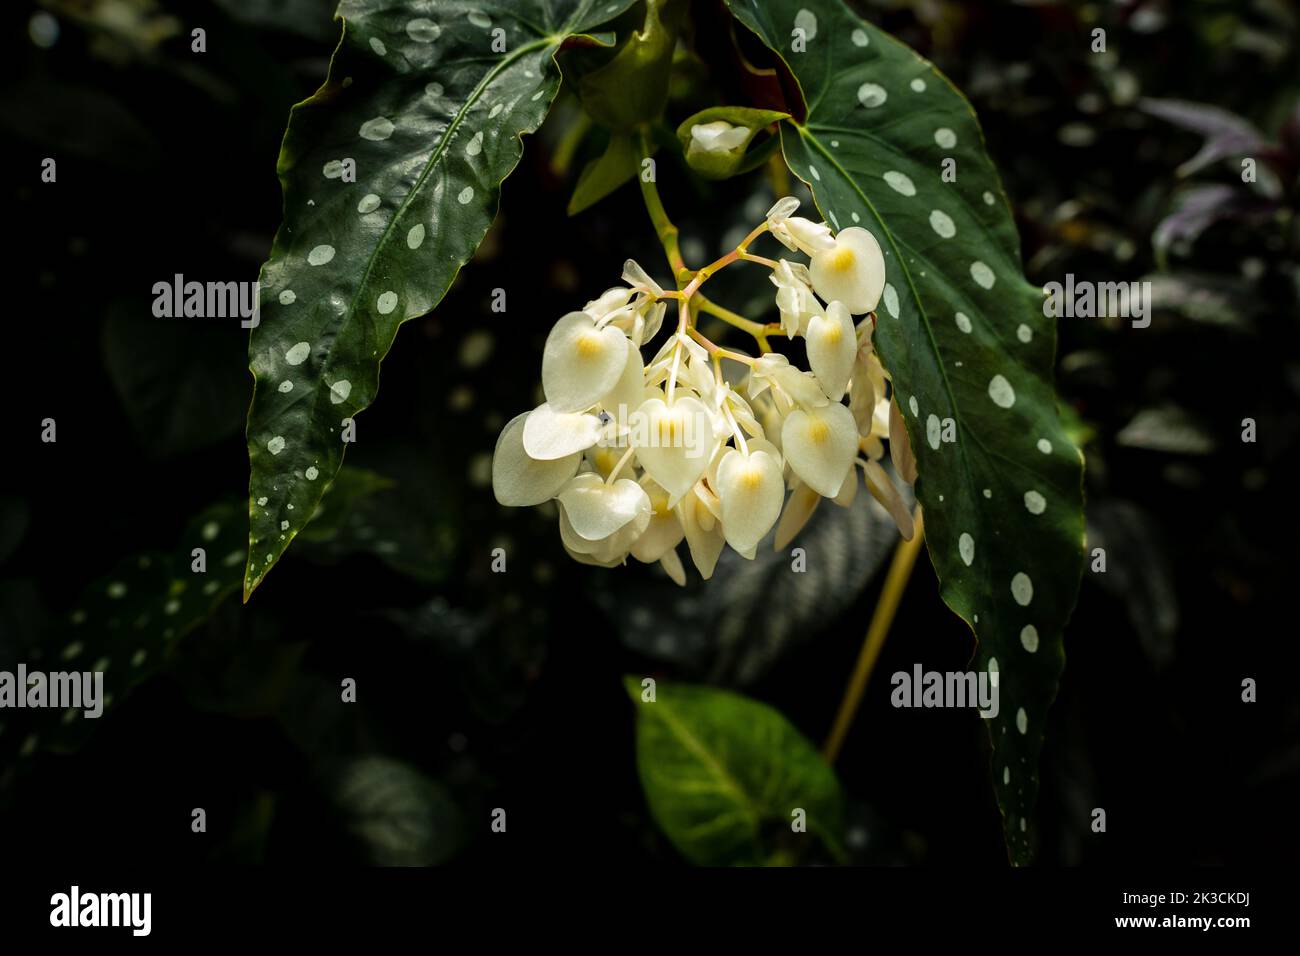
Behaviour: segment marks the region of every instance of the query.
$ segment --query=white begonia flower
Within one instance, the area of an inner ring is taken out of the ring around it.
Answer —
[[[539,460],[528,455],[523,444],[524,423],[531,413],[521,413],[505,425],[497,441],[492,461],[492,486],[496,500],[504,506],[524,507],[537,505],[554,497],[565,483],[575,475],[582,459],[582,452],[577,452],[550,460]]]
[[[810,366],[828,399],[838,403],[846,391],[856,360],[858,351],[856,332],[848,309],[836,299],[829,304],[824,315],[813,316],[809,321],[805,336]]]
[[[699,153],[729,153],[741,146],[747,141],[752,132],[746,127],[733,125],[723,120],[717,120],[709,123],[692,125],[690,132],[691,139],[687,152],[688,160]]]
[[[831,248],[835,243],[829,227],[824,223],[815,223],[805,218],[792,216],[793,211],[798,208],[799,202],[793,197],[785,197],[777,202],[767,213],[769,232],[791,251],[799,251],[811,256],[818,251]]]
[[[838,494],[858,451],[858,433],[853,416],[844,405],[831,403],[820,407],[794,410],[787,416],[782,429],[782,450],[793,471],[818,494],[833,498]]]
[[[875,354],[870,317],[854,328],[851,316],[877,304],[883,285],[883,263],[876,241],[863,229],[847,229],[835,236],[827,225],[794,216],[799,201],[787,196],[769,210],[768,227],[779,241],[812,257],[812,267],[780,259],[770,272],[785,335],[804,337],[811,372],[770,351],[753,359],[710,344],[694,327],[695,310],[682,301],[682,322],[647,364],[639,349],[654,338],[664,322],[668,293],[632,259],[624,263],[623,282],[560,319],[546,340],[539,407],[510,421],[499,436],[492,466],[494,494],[505,505],[535,505],[556,498],[562,546],[577,562],[609,568],[629,560],[660,564],[672,580],[684,585],[687,573],[677,549],[683,538],[702,577],[711,578],[724,545],[751,559],[760,540],[774,529],[777,548],[784,548],[809,519],[824,496],[847,508],[861,491],[853,462],[863,465],[864,482],[908,536],[912,519],[894,482],[881,466],[887,437],[896,471],[907,481],[915,479],[915,465],[901,412],[889,399],[889,377]],[[749,131],[720,123],[697,126],[690,147],[717,155],[744,143]],[[721,357],[750,365],[739,393],[723,375]]]
[[[691,396],[675,396],[672,406],[659,397],[646,400],[638,409],[631,433],[631,443],[637,450],[638,461],[648,474],[671,494],[673,503],[690,491],[708,466],[716,446],[710,412],[702,402]]]
[[[522,431],[522,444],[527,456],[539,461],[551,461],[564,458],[583,451],[597,444],[602,434],[602,422],[597,416],[580,412],[574,413],[557,412],[546,402],[527,414]]]
[[[647,475],[641,478],[640,483],[647,493],[651,507],[651,517],[647,527],[631,546],[631,556],[644,563],[653,563],[661,560],[683,540],[684,532],[679,516],[670,503],[670,494]]]
[[[764,450],[744,451],[732,448],[723,455],[717,469],[717,491],[721,501],[723,530],[727,543],[743,554],[752,554],[757,545],[776,523],[784,503],[785,489],[780,461]]]
[[[783,551],[804,527],[822,499],[818,493],[801,481],[796,481],[792,489],[777,526],[774,541],[774,550]]]
[[[560,319],[552,329],[545,343],[542,366],[542,383],[547,402],[556,412],[580,412],[593,406],[612,389],[625,368],[628,348],[634,348],[622,330],[614,326],[599,327],[594,319],[586,312],[571,312]]]
[[[576,536],[593,547],[577,549],[585,553],[594,553],[594,545],[606,542],[621,530],[632,529],[635,533],[628,542],[629,546],[648,526],[652,513],[650,500],[644,488],[631,478],[621,478],[609,484],[593,473],[583,473],[569,480],[557,496],[565,518]]]
[[[885,269],[883,256],[879,245],[873,234],[863,228],[854,226],[841,230],[830,245],[822,247],[811,253],[810,273],[814,290],[825,300],[839,300],[854,314],[863,314],[873,311],[878,303],[885,284]]]

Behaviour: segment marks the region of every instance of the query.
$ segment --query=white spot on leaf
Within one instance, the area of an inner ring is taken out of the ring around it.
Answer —
[[[1032,625],[1026,625],[1020,633],[1020,638],[1022,645],[1028,653],[1035,653],[1039,645],[1039,636],[1036,628]]]
[[[940,210],[933,210],[930,214],[929,220],[931,227],[941,238],[948,239],[955,236],[956,228],[954,223],[950,216]]]
[[[1032,582],[1028,575],[1023,572],[1018,572],[1011,581],[1011,591],[1014,599],[1020,606],[1026,606],[1032,601],[1033,593]]]
[[[326,244],[321,244],[313,248],[309,253],[307,257],[308,263],[313,266],[318,266],[329,263],[334,257],[335,251],[333,246]]]
[[[874,108],[881,106],[887,100],[887,91],[877,84],[868,82],[862,84],[859,88],[857,94],[859,101],[864,107]]]
[[[883,174],[884,181],[898,193],[910,197],[916,195],[916,189],[914,184],[908,176],[900,172],[891,170]]]
[[[989,395],[993,402],[1000,407],[1009,409],[1014,405],[1016,398],[1013,388],[1004,376],[999,374],[992,377],[989,383],[988,390]]]

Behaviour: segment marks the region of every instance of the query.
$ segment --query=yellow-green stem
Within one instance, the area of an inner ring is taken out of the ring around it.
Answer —
[[[914,532],[911,541],[901,541],[896,549],[879,599],[872,616],[865,639],[843,697],[831,731],[822,749],[823,755],[828,764],[833,764],[838,757],[890,628],[923,542],[922,512],[919,504],[914,513]]]
[[[648,213],[680,289],[683,284],[682,274],[688,271],[681,254],[679,240],[679,230],[668,216],[653,180],[648,181],[642,176],[638,176],[640,187]],[[650,143],[646,130],[642,128],[638,135],[642,155],[648,157],[650,153]]]

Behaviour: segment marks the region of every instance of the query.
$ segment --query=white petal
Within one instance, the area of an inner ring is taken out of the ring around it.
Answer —
[[[592,317],[584,312],[571,312],[560,319],[549,333],[544,349],[542,367],[542,381],[547,403],[559,412],[578,412],[595,405],[617,382],[625,367],[629,345],[626,335],[618,327],[608,326],[598,329]]]
[[[622,274],[623,280],[638,291],[648,291],[658,297],[663,295],[664,290],[635,260],[627,259],[624,264],[624,270]]]
[[[577,535],[588,541],[603,541],[643,515],[648,525],[651,508],[649,498],[643,488],[636,482],[627,478],[618,479],[610,486],[594,474],[586,472],[571,479],[557,496],[570,525]]]
[[[527,415],[522,432],[522,444],[529,457],[541,461],[549,461],[567,457],[596,445],[601,433],[601,423],[599,417],[583,413],[559,413],[545,403]]]
[[[582,458],[581,451],[552,460],[537,460],[530,457],[524,449],[523,432],[528,413],[523,413],[512,419],[502,431],[497,441],[492,461],[492,484],[496,500],[504,506],[523,507],[537,505],[555,496],[566,482],[575,475]]]
[[[747,455],[739,450],[733,449],[723,456],[718,468],[718,490],[722,508],[724,533],[727,541],[737,552],[751,552],[778,520],[784,500],[784,486],[781,465],[766,451],[754,451]]]
[[[625,363],[622,373],[608,393],[602,396],[600,400],[601,407],[620,423],[630,420],[632,413],[644,402],[644,365],[640,350],[629,342]]]
[[[852,314],[863,314],[875,309],[884,287],[885,279],[885,267],[879,243],[870,232],[860,227],[849,227],[841,231],[830,248],[813,253],[810,269],[814,289],[823,299],[842,301]]]
[[[608,289],[597,299],[589,301],[584,307],[584,311],[596,320],[602,319],[627,305],[631,297],[633,290],[622,286]]]
[[[708,466],[715,444],[709,412],[697,398],[676,397],[671,407],[658,397],[645,401],[637,411],[630,438],[636,448],[639,463],[652,478],[671,493],[676,500],[689,491]]]
[[[800,481],[792,490],[777,527],[774,543],[774,550],[782,550],[793,540],[806,524],[822,498],[816,492]]]
[[[822,407],[808,410],[796,409],[787,417],[783,426],[781,446],[787,461],[798,476],[815,491],[825,497],[836,497],[854,461],[858,448],[858,433],[852,413],[843,405],[832,403]]]
[[[685,496],[676,508],[678,513],[693,562],[705,580],[710,579],[725,543],[721,523],[713,523],[706,529],[701,520],[705,516],[711,517],[706,507],[694,494]]]
[[[838,402],[843,396],[852,373],[858,351],[856,333],[848,310],[839,300],[830,302],[824,315],[813,315],[808,324],[806,338],[809,363],[827,397],[833,402]]]
[[[678,514],[671,506],[668,492],[648,477],[643,477],[640,483],[647,493],[651,504],[652,513],[647,527],[631,547],[631,556],[644,563],[652,563],[659,560],[682,541],[684,533]]]
[[[660,559],[660,564],[671,579],[678,585],[684,587],[686,583],[686,574],[681,560],[675,550],[669,550]]]

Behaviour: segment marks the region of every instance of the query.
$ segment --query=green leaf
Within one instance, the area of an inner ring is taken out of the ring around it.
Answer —
[[[46,637],[39,665],[29,663],[29,669],[51,672],[103,671],[103,712],[99,718],[85,718],[80,710],[23,710],[29,723],[21,729],[20,754],[29,755],[39,748],[64,754],[78,749],[110,713],[135,687],[164,668],[181,638],[204,623],[219,604],[238,591],[245,557],[243,514],[240,504],[233,500],[211,506],[191,520],[173,550],[143,553],[122,560],[111,573],[94,581],[79,597],[71,613]],[[205,571],[194,572],[192,551],[203,548]]]
[[[610,194],[637,175],[639,157],[631,137],[624,133],[616,133],[611,137],[605,152],[598,158],[588,163],[579,177],[566,211],[571,216],[582,212]]]
[[[205,624],[222,603],[239,590],[247,555],[242,501],[228,500],[211,505],[189,521],[178,543],[169,551],[154,551],[127,556],[108,574],[93,581],[77,599],[73,611],[40,637],[42,648],[36,663],[29,663],[29,670],[58,671],[104,671],[104,711],[100,718],[86,719],[74,712],[45,709],[14,711],[24,718],[24,725],[6,729],[0,740],[16,739],[24,756],[40,749],[68,754],[83,745],[104,718],[139,685],[167,667],[180,640]],[[362,540],[344,530],[344,518],[354,514],[394,482],[369,471],[347,467],[330,484],[305,537],[332,548],[341,557],[348,549],[374,551],[391,563],[414,547],[394,555],[387,554],[382,541]],[[198,548],[203,550],[203,571],[194,570]]]
[[[678,25],[684,4],[675,0],[646,0],[644,20],[641,29],[633,32],[613,57],[599,68],[582,76],[578,83],[579,95],[585,110],[600,123],[612,129],[626,131],[660,117],[666,105]]]
[[[1042,312],[1043,293],[1023,278],[1016,227],[970,103],[929,63],[834,0],[727,0],[734,14],[787,62],[807,104],[805,120],[783,125],[782,148],[792,171],[811,185],[819,210],[836,229],[860,225],[875,233],[884,252],[888,281],[879,311],[875,342],[892,378],[918,464],[917,496],[924,509],[926,539],[945,603],[971,625],[978,640],[976,667],[1000,672],[1000,714],[987,724],[993,746],[992,774],[1011,860],[1018,865],[1031,861],[1033,841],[1028,823],[1038,791],[1037,763],[1049,711],[1064,664],[1062,632],[1074,605],[1083,566],[1082,456],[1059,424],[1053,385],[1055,326]],[[790,53],[794,26],[804,26],[807,52]],[[955,420],[957,441],[942,442],[944,420]],[[944,182],[942,162],[956,160],[956,180]]]
[[[447,862],[458,850],[465,827],[458,807],[445,787],[404,762],[381,756],[364,756],[351,759],[339,767],[331,786],[333,802],[347,831],[366,863],[379,866],[434,866]]]
[[[340,468],[344,452],[345,424],[376,399],[380,366],[401,324],[434,308],[484,236],[497,209],[500,184],[521,158],[522,135],[539,127],[561,82],[554,55],[565,39],[620,14],[633,0],[517,0],[508,5],[447,3],[429,8],[386,0],[344,0],[339,9],[344,28],[325,83],[313,96],[293,108],[277,166],[284,192],[284,219],[261,275],[261,322],[250,339],[250,366],[256,381],[247,432],[251,471],[249,499],[268,503],[251,509],[250,556],[243,583],[245,601],[311,517],[325,485]],[[355,182],[347,182],[349,163],[355,163]],[[492,48],[503,37],[504,53]]]
[[[815,837],[837,858],[842,857],[843,800],[837,777],[813,746],[775,709],[731,692],[706,687],[658,682],[654,701],[644,701],[640,678],[627,676],[624,685],[636,708],[637,765],[649,808],[657,824],[683,856],[697,865],[757,865],[800,858],[808,849],[807,841]],[[807,832],[794,832],[795,810],[803,810]]]

